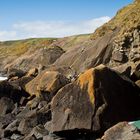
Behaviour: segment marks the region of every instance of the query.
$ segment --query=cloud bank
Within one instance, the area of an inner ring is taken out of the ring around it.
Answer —
[[[74,35],[79,34],[91,33],[95,31],[97,28],[110,20],[110,17],[106,16],[104,17],[102,17],[89,20],[85,21],[77,22],[59,21],[41,21],[23,22],[16,23],[13,25],[11,25],[11,29],[10,31],[6,30],[0,31],[0,41],[10,40],[17,39],[29,38],[46,37],[62,37]]]

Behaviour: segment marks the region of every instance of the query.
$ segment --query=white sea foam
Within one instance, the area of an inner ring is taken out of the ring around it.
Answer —
[[[8,80],[7,79],[7,77],[0,77],[0,81]]]

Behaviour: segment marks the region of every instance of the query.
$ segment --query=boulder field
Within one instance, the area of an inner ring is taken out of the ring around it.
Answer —
[[[41,140],[39,139],[48,140],[58,140],[62,139],[67,140],[79,140],[77,139],[86,140],[94,140],[102,137],[103,140],[107,140],[113,137],[114,128],[115,127],[116,138],[123,134],[129,132],[132,138],[133,134],[129,131],[135,127],[133,126],[122,125],[111,127],[116,124],[123,121],[128,122],[140,119],[140,113],[139,109],[140,103],[140,88],[136,84],[123,74],[122,74],[103,65],[99,65],[99,66],[89,69],[82,73],[77,77],[73,80],[67,78],[59,72],[55,71],[51,71],[45,70],[36,76],[31,76],[27,74],[22,77],[15,79],[11,78],[12,80],[8,79],[7,81],[0,82],[0,102],[1,106],[0,113],[0,139],[21,139],[26,140],[30,139]],[[140,138],[139,132],[133,136]],[[128,135],[124,140],[127,140]],[[31,80],[26,80],[25,78],[29,79]],[[23,80],[25,82],[20,82]]]

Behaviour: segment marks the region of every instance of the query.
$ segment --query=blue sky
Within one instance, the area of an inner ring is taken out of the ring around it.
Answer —
[[[83,33],[87,33],[94,32],[95,29],[111,19],[119,9],[128,4],[134,0],[0,0],[0,40],[4,40],[19,39],[33,37],[61,37],[66,36]]]

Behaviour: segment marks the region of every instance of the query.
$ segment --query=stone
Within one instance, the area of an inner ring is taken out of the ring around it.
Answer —
[[[9,124],[5,129],[6,130],[10,130],[12,132],[16,131],[19,124],[19,121],[17,120],[15,120]]]
[[[26,75],[28,77],[32,77],[30,76],[36,77],[38,74],[38,69],[37,68],[33,68],[29,70]]]
[[[139,80],[135,82],[138,87],[140,87],[140,80]]]
[[[130,125],[126,122],[123,122],[119,123],[109,129],[105,132],[103,138],[102,136],[102,140],[113,140],[111,139],[118,140],[139,140],[140,138],[140,134],[136,127],[135,127],[132,125]]]
[[[131,76],[131,80],[135,82],[139,80],[140,80],[140,71],[134,71]]]
[[[22,119],[20,123],[19,122],[18,131],[21,132],[21,134],[29,134],[32,129],[37,125],[37,119],[36,116],[33,120],[33,118],[30,118]]]
[[[21,136],[22,137],[24,136],[17,134],[13,133],[15,134],[12,134],[11,139],[14,140],[22,140]]]
[[[66,140],[68,139],[64,138],[58,136],[54,134],[51,134],[50,132],[50,134],[43,137],[43,140]]]
[[[22,70],[13,68],[9,68],[7,73],[8,79],[11,79],[12,77],[16,77],[16,76],[20,78],[22,77],[27,73],[23,71]]]
[[[111,68],[114,70],[122,74],[128,76],[126,77],[130,77],[131,73],[131,65],[125,64],[124,64]]]
[[[3,129],[5,128],[11,123],[15,120],[15,115],[14,115],[10,113],[9,113],[4,116],[0,116],[0,128]]]
[[[22,77],[17,79],[13,81],[10,81],[10,84],[19,86],[20,87],[25,90],[25,85],[32,80],[33,80],[33,77],[29,76],[24,76]]]
[[[108,68],[102,65],[93,68],[88,70],[81,74],[77,80],[65,86],[59,90],[52,100],[51,104],[52,118],[51,132],[58,132],[71,130],[72,131],[78,130],[85,131],[83,130],[90,131],[103,131],[108,128],[120,121],[125,120],[131,120],[135,119],[140,116],[138,107],[140,104],[139,88],[131,81]]]
[[[45,129],[43,126],[44,125],[39,125],[33,128],[33,129],[27,137],[34,136],[35,136],[36,139],[40,139],[49,134],[50,133],[46,130]]]
[[[26,137],[22,140],[35,140],[37,139],[33,136],[29,136],[27,137]]]
[[[8,137],[12,135],[12,132],[9,130],[0,129],[0,139],[3,138],[4,138]]]
[[[32,96],[34,95],[38,97],[42,96],[41,97],[45,100],[49,102],[54,95],[55,95],[58,90],[69,82],[69,80],[64,76],[58,72],[54,71],[45,71],[41,73],[38,76],[28,83],[27,83],[25,87],[27,92]]]
[[[7,81],[1,81],[0,84],[0,98],[3,97],[7,97],[14,101],[14,103],[19,103],[22,96],[23,97],[27,97],[30,95],[24,91],[21,87],[15,84],[13,84]]]
[[[6,97],[2,97],[0,100],[0,107],[1,105],[0,110],[0,116],[3,116],[8,113],[11,113],[12,111],[15,107],[14,102],[10,99]]]
[[[20,134],[29,134],[33,129],[34,128],[37,126],[41,125],[45,125],[46,122],[51,120],[51,111],[47,109],[43,108],[42,108],[39,110],[36,108],[32,110],[30,110],[27,108],[25,108],[21,113],[17,115],[18,120],[20,120],[19,126],[18,127],[18,131],[22,133]]]
[[[123,62],[124,58],[124,54],[122,52],[118,51],[117,51],[112,54],[112,58],[114,61]]]

